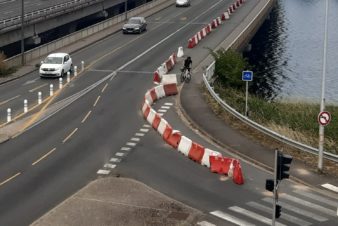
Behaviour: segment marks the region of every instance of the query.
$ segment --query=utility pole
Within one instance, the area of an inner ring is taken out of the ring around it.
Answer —
[[[23,66],[25,64],[24,55],[25,50],[24,47],[24,0],[21,0],[21,65]]]
[[[323,55],[322,82],[321,91],[321,95],[320,112],[323,112],[325,109],[325,84],[326,68],[327,48],[327,43],[328,23],[328,0],[326,0],[325,13],[325,25],[324,42]],[[324,136],[324,126],[320,124],[319,129],[319,144],[318,163],[318,170],[322,172],[323,164],[323,156]]]

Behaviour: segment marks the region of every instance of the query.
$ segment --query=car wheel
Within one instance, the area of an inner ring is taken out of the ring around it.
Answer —
[[[69,70],[69,71],[71,74],[74,70],[73,64],[72,63]]]
[[[64,77],[64,70],[62,70],[60,77]]]

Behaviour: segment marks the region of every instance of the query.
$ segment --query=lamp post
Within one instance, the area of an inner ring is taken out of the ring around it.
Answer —
[[[21,64],[23,65],[25,64],[24,55],[24,50],[25,52],[24,47],[24,0],[21,0]]]
[[[325,13],[325,27],[324,40],[323,59],[322,78],[321,95],[320,112],[323,112],[325,109],[325,84],[326,68],[327,48],[327,43],[328,23],[328,0],[326,0]],[[323,162],[323,155],[324,135],[324,126],[320,124],[319,127],[319,144],[318,163],[318,170],[322,172]]]

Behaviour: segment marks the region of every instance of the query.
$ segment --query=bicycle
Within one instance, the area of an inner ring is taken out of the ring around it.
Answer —
[[[181,69],[181,82],[185,82],[184,81],[188,83],[190,82],[191,78],[191,74],[189,70],[188,69],[184,67],[184,68]]]

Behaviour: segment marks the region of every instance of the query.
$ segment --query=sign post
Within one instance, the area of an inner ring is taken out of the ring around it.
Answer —
[[[246,96],[245,111],[245,116],[248,116],[248,81],[252,81],[253,79],[253,72],[251,71],[243,71],[242,74],[242,81],[245,81],[246,83]]]

